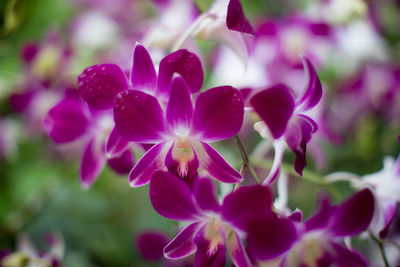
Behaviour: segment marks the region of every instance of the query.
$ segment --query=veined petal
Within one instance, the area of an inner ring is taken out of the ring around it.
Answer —
[[[227,24],[228,29],[240,32],[252,34],[255,34],[255,32],[251,25],[245,16],[241,5],[240,0],[230,0],[228,5],[226,21],[226,26]]]
[[[200,94],[196,101],[193,120],[192,134],[196,135],[203,141],[218,141],[232,136],[237,133],[242,125],[244,113],[244,105],[241,93],[236,89],[230,86],[223,86],[210,89]]]
[[[265,216],[252,221],[248,229],[247,243],[248,245],[247,249],[252,256],[260,260],[268,260],[281,255],[291,248],[293,244],[297,239],[297,232],[294,223],[287,219],[270,216]]]
[[[128,90],[118,94],[114,102],[114,119],[117,129],[121,136],[131,141],[147,143],[155,143],[163,141],[164,137],[163,135],[168,133],[165,123],[164,113],[157,99],[149,94],[136,90]]]
[[[150,187],[150,200],[155,210],[164,217],[175,220],[188,221],[193,221],[199,213],[192,193],[188,185],[181,179],[176,176],[164,171],[156,171],[151,178]]]
[[[88,144],[84,151],[81,164],[80,173],[80,177],[81,183],[84,188],[89,188],[94,182],[98,177],[103,168],[106,161],[106,158],[104,153],[102,144],[99,143],[100,140],[92,139]]]
[[[108,158],[107,162],[110,167],[118,174],[122,175],[127,174],[129,174],[134,164],[134,158],[131,151],[126,149],[123,153],[118,156],[112,158]]]
[[[158,84],[158,88],[160,93],[165,96],[169,96],[170,83],[172,79],[174,74],[177,73],[181,75],[189,87],[191,92],[195,93],[199,91],[203,83],[203,72],[200,60],[198,58],[195,54],[188,51],[184,49],[182,49],[168,55],[161,60],[159,68]]]
[[[188,87],[186,83],[181,76],[177,76],[173,78],[171,86],[170,96],[168,104],[166,111],[166,117],[170,127],[175,131],[175,134],[184,136],[188,134],[192,123],[193,111],[192,102],[190,92]]]
[[[89,121],[84,112],[79,98],[72,96],[67,96],[51,109],[49,111],[43,122],[43,126],[46,133],[51,137],[54,142],[59,143],[63,143],[70,142],[80,137],[86,133]]]
[[[224,198],[222,206],[222,215],[225,221],[227,221],[239,228],[244,229],[249,221],[253,218],[253,215],[257,215],[265,213],[271,213],[272,203],[272,196],[270,191],[267,186],[256,185],[252,186],[241,187],[237,190],[231,193]]]
[[[289,88],[282,84],[280,84],[264,90],[256,94],[250,99],[250,103],[253,107],[256,112],[267,125],[273,137],[277,139],[283,135],[285,131],[290,118],[291,118],[294,110],[295,104]]]
[[[115,157],[119,155],[125,151],[130,144],[131,143],[127,140],[121,137],[116,128],[117,127],[114,127],[111,132],[107,141],[106,148],[106,153],[108,158],[111,158]]]
[[[366,188],[356,193],[350,198],[338,206],[338,209],[331,222],[331,231],[337,236],[348,236],[355,235],[365,230],[369,225],[372,219],[374,211],[375,206],[375,202],[373,194],[370,189]]]
[[[78,77],[78,81],[79,91],[83,99],[94,109],[108,109],[112,107],[114,97],[120,92],[128,89],[129,87],[127,79],[123,71],[116,64],[101,64],[99,65],[95,65],[85,69]]]
[[[133,60],[133,64],[132,68],[131,77],[132,88],[136,90],[146,91],[147,92],[156,93],[156,83],[157,79],[156,72],[153,62],[149,54],[144,46],[138,43],[137,42],[134,49]]]
[[[194,186],[193,193],[196,199],[198,206],[204,211],[212,211],[216,213],[219,213],[221,208],[216,197],[216,193],[215,188],[213,183],[210,179],[204,178],[198,178],[195,183]]]
[[[201,167],[206,171],[214,178],[221,182],[228,183],[236,183],[242,180],[242,177],[239,172],[234,169],[209,145],[203,142],[192,142],[193,146]]]
[[[129,179],[131,187],[138,187],[147,184],[150,180],[154,172],[158,170],[165,170],[166,168],[164,163],[165,159],[165,156],[169,149],[171,145],[170,141],[169,143],[162,143],[155,145],[145,153],[132,170],[129,175]]]
[[[194,242],[194,237],[199,229],[201,228],[202,224],[197,222],[191,224],[182,230],[164,249],[164,257],[171,259],[177,259],[182,258],[195,252],[196,250],[196,246]]]
[[[301,106],[300,111],[306,111],[312,108],[317,105],[321,98],[322,94],[322,86],[314,67],[311,62],[307,57],[303,56],[302,59],[304,71],[308,81],[303,95],[300,99],[297,104]]]

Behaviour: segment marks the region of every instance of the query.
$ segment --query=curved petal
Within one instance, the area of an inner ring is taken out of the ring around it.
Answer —
[[[82,97],[89,105],[91,107],[95,109],[108,109],[112,107],[114,97],[120,92],[128,89],[129,87],[127,79],[124,73],[120,68],[120,67],[114,64],[101,64],[99,65],[95,65],[85,69],[78,77],[78,83],[79,91]]]
[[[193,193],[196,199],[196,201],[199,207],[204,211],[214,211],[215,213],[219,213],[221,208],[216,197],[216,193],[214,185],[210,179],[204,178],[200,178],[198,179],[197,179],[194,185]]]
[[[154,172],[158,170],[165,170],[165,165],[164,163],[166,154],[172,143],[161,143],[156,145],[155,145],[145,153],[132,170],[129,175],[129,179],[131,187],[138,187],[147,184],[150,180]]]
[[[311,118],[304,116],[296,115],[291,121],[288,126],[286,130],[285,136],[285,140],[291,150],[295,153],[296,157],[295,164],[295,169],[298,174],[301,175],[303,170],[307,165],[306,158],[306,152],[307,144],[311,139],[313,131],[315,133],[316,124]]]
[[[184,49],[182,49],[168,55],[161,60],[159,68],[158,85],[159,93],[165,96],[169,96],[170,83],[175,72],[181,75],[189,87],[191,92],[195,93],[199,91],[203,83],[203,72],[200,60],[198,58],[195,54],[188,51]]]
[[[288,87],[282,84],[280,84],[264,90],[256,94],[250,99],[250,103],[256,112],[267,125],[273,137],[277,139],[283,135],[285,131],[290,118],[291,118],[294,111],[295,105],[294,100],[292,96]]]
[[[330,256],[332,257],[332,261],[331,263],[335,266],[351,266],[364,267],[369,266],[367,261],[357,252],[353,250],[353,251],[339,244],[332,242],[331,243],[332,251]]]
[[[181,231],[164,249],[164,257],[171,259],[177,259],[182,258],[195,252],[197,247],[194,242],[194,237],[199,229],[201,228],[201,223],[197,222],[191,224]]]
[[[293,244],[297,239],[297,232],[294,223],[287,219],[266,216],[263,218],[258,218],[257,220],[253,220],[248,230],[247,243],[248,245],[247,249],[251,255],[260,260],[268,260],[281,255],[291,248]]]
[[[221,182],[228,183],[234,183],[241,182],[242,178],[241,174],[230,166],[212,147],[205,143],[201,142],[192,142],[193,146],[201,167],[206,171],[214,178]]]
[[[106,146],[106,154],[108,158],[112,158],[117,156],[127,149],[130,144],[131,143],[127,140],[121,137],[116,128],[117,127],[114,127],[111,132],[108,138]]]
[[[329,200],[326,196],[323,196],[318,200],[319,206],[318,210],[314,216],[310,218],[304,223],[306,231],[311,231],[317,229],[325,228],[334,214],[336,207],[332,207]]]
[[[107,161],[108,165],[118,174],[122,175],[127,174],[129,174],[134,164],[134,158],[131,151],[129,150],[125,150],[125,152],[124,152],[118,156],[111,158],[110,157]]]
[[[238,132],[242,125],[244,113],[244,105],[241,93],[236,89],[230,86],[223,86],[210,89],[200,94],[196,101],[193,120],[192,134],[196,135],[203,141],[218,141],[232,136]]]
[[[188,88],[186,83],[181,76],[176,76],[173,80],[171,86],[170,98],[169,99],[166,111],[166,118],[169,125],[175,132],[175,134],[185,136],[187,135],[190,129],[192,123],[193,111],[192,102],[190,92]]]
[[[85,114],[80,101],[77,97],[67,96],[51,109],[49,111],[43,122],[43,126],[46,133],[51,137],[54,142],[59,143],[63,143],[70,142],[80,137],[87,132],[88,125],[89,121]]]
[[[307,57],[303,56],[302,59],[304,71],[306,76],[308,80],[307,83],[306,88],[303,95],[298,102],[297,105],[299,105],[301,111],[306,111],[312,108],[317,105],[321,98],[322,94],[322,86],[314,67],[311,62]]]
[[[252,219],[253,215],[257,215],[265,213],[271,213],[272,205],[272,196],[270,190],[266,186],[257,185],[251,186],[241,187],[237,190],[231,193],[224,198],[222,206],[222,215],[225,221],[227,221],[239,228],[243,229],[246,228],[247,223]]]
[[[92,139],[88,144],[84,151],[81,164],[80,173],[80,177],[81,183],[84,188],[89,188],[95,181],[98,177],[102,170],[106,161],[104,153],[102,144],[96,139]]]
[[[240,2],[239,0],[230,0],[228,5],[226,21],[226,26],[227,24],[228,29],[240,32],[252,34],[255,34],[255,32],[251,25],[245,16]]]
[[[160,214],[165,217],[173,220],[190,221],[194,220],[199,213],[192,193],[188,185],[181,179],[167,172],[161,171],[156,171],[151,178],[150,187],[150,199],[154,209]]]
[[[280,140],[278,140],[273,142],[274,150],[274,157],[273,164],[270,171],[268,175],[263,181],[263,185],[268,185],[274,182],[278,177],[280,170],[280,168],[282,161],[285,149],[285,143]]]
[[[369,225],[372,219],[374,211],[375,202],[373,194],[370,189],[366,188],[355,194],[350,198],[337,207],[339,208],[334,216],[333,216],[330,229],[337,236],[348,236],[355,235],[365,230]]]
[[[137,42],[134,49],[133,58],[133,63],[131,75],[132,89],[144,91],[151,93],[156,93],[156,83],[157,79],[156,72],[153,62],[149,54],[144,46],[138,43]]]
[[[165,124],[164,113],[157,99],[149,94],[136,90],[128,90],[118,94],[114,102],[114,119],[117,129],[121,136],[131,141],[147,143],[156,143],[164,140],[163,134],[167,133],[167,129]]]

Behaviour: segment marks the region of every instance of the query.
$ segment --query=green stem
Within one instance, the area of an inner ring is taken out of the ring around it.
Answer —
[[[389,265],[384,249],[383,242],[370,231],[369,234],[371,238],[377,245],[380,251],[385,267],[389,267]]]
[[[241,169],[241,173],[243,176],[245,172],[247,167],[254,178],[258,183],[261,183],[261,181],[258,175],[253,167],[250,163],[249,158],[241,141],[237,134],[234,136],[235,140],[236,144],[237,144],[242,157],[243,163]]]
[[[308,181],[318,185],[323,186],[333,195],[336,200],[340,200],[344,198],[339,193],[334,186],[324,180],[322,176],[314,172],[307,170],[303,170],[303,175],[299,176],[297,172],[294,170],[292,165],[287,163],[282,162],[281,165],[281,169],[285,170],[289,175],[304,179]],[[262,159],[251,157],[250,159],[253,165],[257,167],[264,168],[271,168],[273,164],[273,160]]]

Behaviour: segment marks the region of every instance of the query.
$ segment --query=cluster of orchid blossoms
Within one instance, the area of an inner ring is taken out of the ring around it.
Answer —
[[[138,249],[147,260],[161,260],[165,266],[224,266],[228,263],[238,266],[370,266],[363,250],[353,248],[351,238],[360,234],[365,238],[368,234],[377,241],[392,234],[391,226],[396,218],[396,206],[400,201],[400,159],[385,158],[383,171],[361,177],[353,173],[338,172],[327,175],[321,182],[327,186],[338,181],[348,181],[354,190],[353,194],[335,204],[327,195],[321,194],[317,199],[316,209],[310,217],[305,219],[301,210],[292,210],[288,204],[289,187],[287,169],[282,168],[285,150],[294,156],[294,172],[301,176],[307,164],[306,155],[309,151],[319,167],[324,165],[319,140],[324,139],[336,143],[341,141],[339,134],[349,130],[361,110],[381,110],[392,123],[400,113],[393,96],[399,96],[400,72],[392,66],[372,63],[341,83],[341,90],[331,104],[335,112],[329,114],[323,87],[314,66],[323,67],[346,33],[340,37],[330,24],[312,21],[298,14],[282,21],[264,20],[255,31],[246,18],[239,0],[217,0],[208,11],[198,15],[190,1],[156,1],[162,15],[138,43],[128,37],[124,41],[133,52],[133,61],[127,69],[126,59],[116,59],[122,64],[98,64],[86,68],[77,76],[77,83],[71,82],[65,77],[56,79],[55,72],[63,72],[71,57],[70,50],[60,45],[56,34],[51,33],[43,46],[28,44],[22,52],[27,68],[27,79],[22,82],[23,93],[10,96],[10,104],[17,111],[26,113],[33,128],[40,122],[46,134],[58,145],[72,144],[74,150],[79,150],[81,161],[79,174],[81,185],[87,190],[93,185],[106,165],[119,175],[129,175],[129,184],[133,187],[150,186],[150,200],[155,211],[169,219],[178,221],[180,230],[172,240],[157,232],[144,233],[138,240]],[[200,54],[191,37],[216,40],[220,44],[218,58],[213,64],[212,88],[204,88],[204,63],[208,63]],[[57,244],[57,255],[39,257],[30,250],[1,255],[0,263],[10,267],[17,260],[44,261],[57,267],[62,254]],[[239,172],[211,145],[233,137],[237,143],[243,163]],[[83,24],[92,19],[106,23],[105,31],[118,26],[107,24],[96,12],[80,17],[75,26],[79,30],[74,37],[81,43],[87,41]],[[255,130],[262,140],[249,158],[240,138]],[[273,159],[270,165],[253,167],[251,159],[264,157],[273,147]],[[368,79],[378,76],[387,82],[386,91],[375,92]],[[355,98],[360,104],[343,109],[343,102],[352,102]],[[122,10],[109,9],[109,17],[118,16]],[[130,16],[120,16],[120,23],[132,23]],[[237,69],[247,69],[244,76],[237,74]],[[7,144],[0,138],[0,153]],[[176,9],[188,15],[176,17]],[[63,88],[52,93],[49,87]],[[120,25],[121,31],[129,31],[128,27]]]

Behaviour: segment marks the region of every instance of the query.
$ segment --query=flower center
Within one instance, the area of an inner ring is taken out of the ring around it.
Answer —
[[[216,253],[218,247],[222,242],[223,244],[223,239],[220,233],[220,229],[221,221],[219,218],[214,218],[210,220],[210,221],[207,225],[204,236],[205,239],[209,241],[209,244],[208,253],[210,256]]]
[[[179,138],[175,143],[172,152],[172,158],[178,162],[179,164],[178,168],[178,172],[179,176],[183,177],[187,176],[189,167],[188,163],[194,159],[194,153],[191,144],[190,140],[186,138]]]

